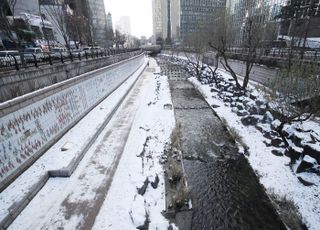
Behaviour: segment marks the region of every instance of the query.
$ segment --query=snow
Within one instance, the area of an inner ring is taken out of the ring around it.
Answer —
[[[317,163],[316,159],[313,158],[307,155],[305,155],[303,159],[305,162],[308,162],[314,165],[318,164]]]
[[[219,107],[214,109],[216,113],[227,121],[228,125],[238,131],[243,140],[250,149],[248,159],[252,167],[261,176],[260,181],[268,191],[273,191],[277,194],[285,196],[295,202],[299,209],[305,222],[310,230],[315,230],[319,229],[320,217],[320,204],[319,193],[320,177],[314,174],[308,173],[300,173],[299,176],[316,184],[316,186],[307,187],[303,185],[298,181],[297,176],[288,166],[290,159],[286,157],[279,157],[272,154],[272,147],[266,147],[263,141],[268,140],[255,127],[242,125],[239,117],[231,111],[232,109],[224,104],[224,102],[217,97],[216,92],[211,92],[211,89],[209,85],[203,85],[193,77],[189,79],[204,96],[210,105],[218,105]],[[310,125],[311,122],[306,122],[303,128],[308,129],[308,127],[318,131],[320,125]],[[226,79],[231,77],[223,71],[218,72]],[[273,126],[278,126],[281,122],[277,120],[273,122]]]
[[[76,158],[80,155],[82,150],[90,140],[91,138],[97,131],[104,121],[110,114],[121,98],[127,91],[143,70],[145,65],[143,65],[139,70],[107,98],[96,107],[75,126],[69,131],[55,144],[40,158],[11,184],[6,189],[0,193],[0,220],[4,219],[10,209],[11,205],[19,202],[25,199],[31,189],[50,171],[62,169],[66,167]],[[67,143],[76,143],[72,148],[67,151],[62,151],[61,148]]]
[[[106,199],[97,218],[93,229],[134,229],[138,226],[143,225],[146,213],[149,213],[150,222],[149,229],[167,229],[169,224],[161,213],[165,208],[165,199],[164,176],[162,167],[160,163],[161,156],[163,153],[165,143],[169,141],[170,135],[175,123],[173,111],[165,108],[165,105],[172,104],[170,96],[169,86],[167,81],[167,77],[154,75],[150,74],[151,85],[148,86],[149,90],[148,94],[143,101],[143,105],[137,114],[124,152]],[[157,174],[160,179],[159,185],[157,189],[153,189],[149,183],[146,193],[142,196],[137,194],[137,189],[143,185],[144,180],[148,177],[152,182]],[[143,150],[143,145],[148,137],[151,137],[147,143],[145,153],[147,156],[144,160],[144,166],[142,166],[142,159],[138,156]],[[156,92],[157,83],[160,84],[160,92]],[[151,99],[153,103],[149,107],[148,105]]]
[[[70,178],[51,178],[11,225],[9,229],[56,229],[62,227],[68,229],[75,229],[81,225],[88,211],[93,208],[93,204],[101,186],[111,180],[110,188],[105,190],[107,194],[103,202],[100,210],[95,217],[93,229],[133,229],[144,224],[146,213],[150,216],[149,229],[167,229],[169,225],[168,221],[160,214],[165,208],[164,172],[162,166],[159,162],[165,145],[169,140],[170,135],[175,123],[173,110],[164,106],[171,104],[169,85],[165,76],[154,75],[151,69],[158,70],[155,61],[151,59],[149,68],[144,71],[141,89],[129,94],[139,93],[134,101],[127,99],[86,154],[75,171]],[[34,165],[41,163],[45,172],[59,161],[50,156],[50,151],[60,151],[62,146],[68,146],[68,150],[60,153],[66,155],[60,160],[66,166],[70,159],[66,156],[73,155],[78,143],[85,142],[78,133],[92,132],[96,129],[98,124],[102,122],[108,112],[105,108],[121,97],[125,90],[119,89],[96,108],[86,117],[65,136],[69,138],[64,137],[39,160]],[[20,191],[26,191],[33,184],[26,179],[26,174],[33,181],[33,175],[27,170],[20,181],[27,181],[27,186],[23,186],[19,183],[2,194],[2,201],[18,200]],[[160,180],[156,190],[149,184],[143,197],[136,192],[142,185],[147,176],[150,182],[155,180],[157,174]],[[77,209],[67,218],[68,209],[62,205],[66,200]],[[128,126],[128,131],[124,128],[127,124],[119,124],[123,116],[128,121],[132,121],[132,126]],[[121,157],[112,179],[112,167],[114,167],[117,156]],[[76,208],[80,204],[86,204],[86,208],[82,210]],[[128,140],[119,134],[128,132]],[[137,157],[144,149],[145,157]],[[104,173],[99,172],[104,168],[110,168]],[[124,149],[118,148],[126,141]],[[131,82],[135,80],[137,75],[130,78]],[[131,105],[138,110],[132,112]],[[127,113],[121,112],[124,108]],[[126,88],[131,83],[126,83]],[[121,156],[118,151],[123,151]]]

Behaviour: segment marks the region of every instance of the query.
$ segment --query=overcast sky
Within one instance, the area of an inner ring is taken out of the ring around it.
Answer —
[[[113,26],[115,26],[115,23],[119,20],[120,16],[129,16],[131,21],[131,27],[132,35],[139,37],[143,35],[149,38],[152,34],[152,0],[104,0],[105,4],[106,12],[111,12],[113,20]]]

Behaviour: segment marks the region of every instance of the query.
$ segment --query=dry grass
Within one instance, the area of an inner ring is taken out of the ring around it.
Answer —
[[[173,198],[174,203],[175,207],[175,209],[180,209],[187,203],[190,198],[190,189],[187,187],[182,183],[181,184],[177,189],[175,194]]]
[[[268,190],[268,194],[270,198],[278,212],[283,222],[292,230],[307,230],[307,228],[303,221],[302,217],[298,209],[298,208],[294,202],[285,196],[281,196],[277,194],[272,190]]]
[[[175,159],[171,158],[170,158],[168,162],[168,167],[169,171],[168,173],[169,177],[169,181],[174,184],[176,184],[182,179],[183,175],[182,167],[179,164]]]
[[[221,121],[223,124],[227,129],[230,135],[232,140],[238,143],[246,150],[250,149],[249,148],[245,142],[244,141],[242,137],[239,133],[234,127],[230,127],[228,124],[228,123],[225,118],[221,118]]]
[[[170,138],[171,142],[171,147],[172,149],[176,148],[177,149],[181,149],[181,123],[177,123],[171,134]]]

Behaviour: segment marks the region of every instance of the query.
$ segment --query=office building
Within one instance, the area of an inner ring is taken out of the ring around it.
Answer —
[[[102,0],[86,0],[86,4],[87,10],[86,14],[85,14],[89,21],[89,23],[91,27],[92,45],[98,45],[102,47],[106,47],[107,46],[106,41],[107,25],[107,20],[105,10],[104,1]]]
[[[168,31],[168,11],[167,0],[154,0],[152,1],[153,21],[153,33],[155,41],[152,42],[157,43],[159,44],[162,43],[166,40]]]
[[[209,0],[211,1],[205,0],[180,0],[180,35],[182,39],[190,34],[194,33],[202,29],[204,30],[212,25],[212,19],[216,13],[220,12],[220,11],[225,9],[226,5],[226,0]]]
[[[276,39],[279,32],[280,27],[279,20],[276,19],[276,16],[280,14],[281,8],[285,4],[287,0],[228,0],[226,4],[228,14],[231,18],[230,22],[235,36],[234,37],[233,46],[241,46],[245,36],[245,29],[249,20],[253,21],[260,24],[262,28],[268,29],[273,28],[272,34],[268,34],[268,40]]]
[[[131,35],[131,26],[130,17],[128,16],[121,16],[119,20],[116,25],[116,28],[120,33],[128,35]]]
[[[106,15],[106,26],[107,30],[112,30],[113,32],[113,25],[112,16],[110,12]]]

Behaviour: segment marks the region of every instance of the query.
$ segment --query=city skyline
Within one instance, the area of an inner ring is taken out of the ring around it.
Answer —
[[[153,34],[152,29],[152,13],[151,0],[138,0],[134,1],[130,0],[104,0],[105,5],[106,13],[110,12],[112,15],[113,22],[117,22],[123,16],[130,16],[131,30],[132,35],[139,38],[142,36],[150,37]]]

